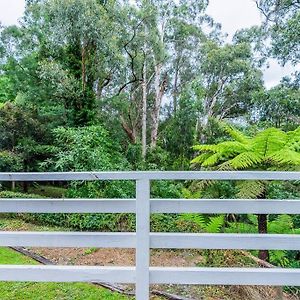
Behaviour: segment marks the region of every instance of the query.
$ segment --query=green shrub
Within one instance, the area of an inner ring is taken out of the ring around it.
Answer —
[[[23,161],[21,156],[10,151],[0,151],[0,172],[13,172],[22,170],[23,166]]]

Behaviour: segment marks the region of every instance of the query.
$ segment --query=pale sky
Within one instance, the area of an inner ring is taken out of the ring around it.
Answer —
[[[210,3],[207,12],[210,15],[218,22],[222,24],[222,30],[228,34],[228,42],[230,42],[232,37],[236,30],[243,28],[248,28],[254,25],[258,25],[261,23],[262,17],[257,9],[253,0],[210,0]],[[25,2],[24,0],[0,0],[0,22],[4,25],[9,25],[16,24],[23,13]],[[290,66],[280,67],[275,60],[269,60],[270,68],[264,70],[265,85],[269,88],[279,83],[280,80],[283,76],[288,75],[296,70],[296,68]]]

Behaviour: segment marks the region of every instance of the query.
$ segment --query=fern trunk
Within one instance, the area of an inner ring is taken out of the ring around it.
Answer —
[[[266,234],[267,232],[268,215],[264,214],[260,214],[259,216],[258,214],[258,232],[261,234]],[[269,251],[267,250],[260,250],[259,253],[259,257],[261,260],[268,261],[269,257]]]
[[[267,228],[268,224],[268,215],[266,214],[259,214],[258,217],[258,233],[261,234],[267,234],[268,232]],[[260,259],[264,261],[268,261],[269,259],[269,251],[267,250],[259,250],[259,254],[258,255]],[[258,198],[261,199],[266,199],[266,192],[265,192]]]

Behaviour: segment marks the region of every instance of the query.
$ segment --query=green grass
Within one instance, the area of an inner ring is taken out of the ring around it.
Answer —
[[[14,283],[8,282],[0,282],[0,299],[3,300],[103,300],[118,300],[133,299],[116,293],[112,293],[100,287],[91,284],[83,283],[38,283],[18,282]],[[7,248],[0,248],[0,264],[38,264],[37,262],[25,256]]]
[[[26,256],[14,251],[7,248],[0,248],[0,264],[11,264],[15,265],[28,264],[38,264],[38,263],[30,258],[26,257]]]

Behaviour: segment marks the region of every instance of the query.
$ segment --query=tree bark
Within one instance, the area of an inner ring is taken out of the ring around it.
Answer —
[[[126,121],[123,117],[124,116],[120,116],[121,125],[124,130],[126,133],[128,137],[132,144],[135,144],[136,142],[136,132],[135,128],[130,128]]]
[[[154,82],[155,96],[153,108],[151,112],[152,129],[151,130],[151,142],[150,144],[151,148],[155,148],[157,143],[160,112],[160,110],[163,96],[165,91],[166,85],[166,74],[163,78],[162,75],[163,61],[162,57],[156,57],[155,50],[153,58],[154,62],[155,77]],[[157,27],[159,34],[160,44],[161,50],[165,48],[165,44],[164,40],[165,30],[167,21],[166,19],[161,22],[157,23]]]
[[[268,215],[266,214],[259,214],[258,217],[258,233],[261,234],[267,234],[268,232],[267,228],[268,222]],[[259,250],[259,254],[258,255],[260,260],[267,261],[269,260],[269,251],[267,250],[261,249],[263,250]],[[258,198],[260,199],[264,199],[266,198],[266,194],[265,192]]]
[[[178,103],[178,90],[179,72],[179,66],[181,58],[180,56],[176,61],[175,74],[174,82],[173,97],[173,105],[174,113],[176,114]]]
[[[145,160],[147,149],[147,72],[146,59],[143,66],[143,72],[142,91],[142,156],[143,160]]]
[[[85,91],[86,85],[86,49],[84,43],[82,46],[81,57],[82,55],[81,60],[82,71],[81,69],[82,75],[81,73],[82,79],[82,90]]]
[[[268,215],[264,214],[260,214],[259,216],[258,214],[258,232],[261,234],[265,234],[267,233],[267,229]],[[268,250],[260,250],[259,253],[259,257],[261,260],[268,261],[269,257],[269,253]]]
[[[208,114],[205,115],[201,118],[199,119],[198,124],[198,131],[199,129],[199,122],[200,124],[200,131],[201,129],[200,138],[200,143],[202,144],[206,144],[207,140],[207,138],[205,130],[207,129],[208,123]]]
[[[166,82],[166,77],[161,83],[161,76],[162,64],[159,64],[155,66],[155,80],[154,84],[155,88],[155,94],[154,105],[151,114],[152,127],[151,134],[151,148],[155,148],[157,143],[159,121],[161,104],[163,95],[165,90]]]

